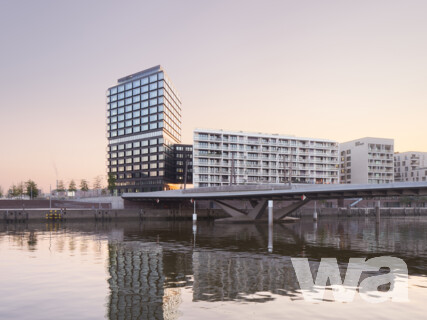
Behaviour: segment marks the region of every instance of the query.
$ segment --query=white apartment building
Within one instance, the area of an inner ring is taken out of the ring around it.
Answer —
[[[390,183],[394,182],[394,139],[388,139],[367,137],[339,144],[340,160],[340,183],[357,184],[369,184]]]
[[[409,182],[426,181],[427,173],[427,152],[416,152],[408,151],[410,152],[394,153],[394,176],[396,182]]]
[[[235,184],[256,184],[293,183],[314,183],[334,184],[339,182],[339,171],[338,142],[329,140],[309,138],[303,138],[273,134],[254,133],[201,129],[195,129],[194,134],[193,159],[193,182],[195,187],[205,187]]]

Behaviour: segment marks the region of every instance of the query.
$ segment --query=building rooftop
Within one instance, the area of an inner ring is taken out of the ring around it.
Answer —
[[[118,83],[121,83],[135,80],[152,74],[156,73],[160,71],[164,71],[162,67],[159,65],[147,69],[118,79]]]

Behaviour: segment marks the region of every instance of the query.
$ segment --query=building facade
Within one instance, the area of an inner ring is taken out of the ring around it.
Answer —
[[[396,182],[411,182],[426,181],[427,177],[427,152],[414,152],[410,152],[394,153],[394,176]]]
[[[346,142],[339,144],[340,160],[340,183],[355,184],[371,184],[390,183],[394,182],[394,139],[389,139],[368,137]]]
[[[198,129],[194,130],[193,160],[193,181],[194,187],[205,187],[235,184],[268,184],[293,182],[294,183],[338,183],[339,175],[338,143],[334,141],[321,139],[301,138],[271,134],[225,131],[219,130]]]
[[[111,87],[107,91],[107,137],[108,141],[107,154],[107,160],[108,174],[115,178],[115,183],[118,194],[126,192],[133,192],[156,191],[168,189],[170,185],[176,182],[173,145],[181,142],[181,99],[169,78],[161,66],[157,66],[119,79],[116,85]]]
[[[175,144],[173,147],[174,154],[175,174],[175,179],[176,183],[181,185],[185,184],[187,185],[192,185],[193,175],[193,166],[192,162],[193,150],[193,145],[187,144]]]

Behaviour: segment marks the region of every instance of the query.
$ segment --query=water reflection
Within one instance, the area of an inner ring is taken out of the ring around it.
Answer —
[[[107,262],[104,269],[100,266],[99,272],[105,272],[104,278],[108,280],[108,289],[105,316],[110,319],[176,319],[181,316],[190,295],[192,303],[198,302],[235,301],[247,303],[258,302],[271,302],[285,297],[291,301],[302,299],[290,257],[307,257],[310,261],[310,267],[315,277],[320,259],[324,257],[336,257],[340,264],[340,271],[345,272],[349,257],[372,257],[382,255],[392,255],[403,259],[408,265],[410,275],[427,275],[427,218],[412,218],[382,219],[380,225],[370,218],[354,219],[320,219],[317,223],[309,220],[287,225],[275,225],[274,229],[262,224],[248,225],[228,225],[209,223],[163,222],[89,223],[8,224],[0,224],[0,246],[3,258],[8,251],[10,259],[14,258],[13,250],[18,249],[37,254],[40,260],[44,259],[43,252],[47,251],[52,255],[63,253],[70,259],[79,259],[79,263],[92,259],[103,259]],[[51,268],[54,277],[63,277],[64,273]],[[2,314],[7,316],[7,306],[0,306],[0,319]]]

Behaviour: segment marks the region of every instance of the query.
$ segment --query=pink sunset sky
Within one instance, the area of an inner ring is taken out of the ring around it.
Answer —
[[[106,132],[105,91],[119,78],[159,64],[163,66],[179,91],[183,101],[183,142],[192,144],[192,133],[195,128],[210,128],[284,134],[331,139],[341,142],[369,136],[395,139],[395,151],[427,151],[427,1],[322,1],[221,1],[108,1],[104,0],[66,1],[4,1],[0,2],[0,35],[1,39],[0,64],[0,185],[5,192],[13,183],[33,179],[46,193],[58,178],[65,181],[86,179],[92,182],[95,176],[106,175]]]

